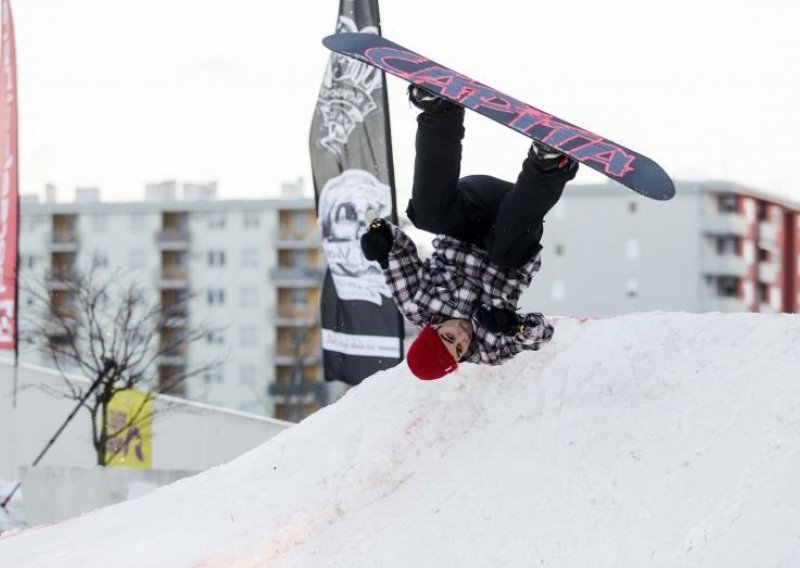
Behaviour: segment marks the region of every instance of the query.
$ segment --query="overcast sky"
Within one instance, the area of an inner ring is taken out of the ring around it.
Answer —
[[[17,35],[22,192],[41,194],[46,183],[57,185],[60,201],[72,200],[75,187],[99,186],[104,200],[139,200],[145,184],[169,179],[200,182],[218,180],[221,198],[276,196],[282,182],[304,176],[309,193],[308,130],[328,54],[319,41],[335,29],[339,0],[11,0]],[[796,0],[573,0],[569,3],[522,0],[381,0],[383,35],[538,107],[654,158],[676,179],[729,179],[800,202],[800,174],[794,133],[800,132],[800,9]],[[462,173],[486,173],[513,179],[529,143],[524,137],[475,115],[469,115]],[[405,83],[390,77],[389,88],[399,198],[407,198],[413,155],[414,114],[405,101]],[[604,179],[584,170],[577,181],[594,182]]]

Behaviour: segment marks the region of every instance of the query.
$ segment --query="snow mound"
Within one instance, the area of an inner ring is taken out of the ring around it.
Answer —
[[[7,567],[259,567],[375,566],[380,567],[711,567],[800,567],[800,316],[659,314],[654,312],[601,320],[558,320],[555,340],[540,352],[524,353],[500,368],[463,365],[457,374],[436,382],[414,381],[404,364],[371,377],[338,402],[236,460],[131,501],[58,524],[0,539],[0,565]]]

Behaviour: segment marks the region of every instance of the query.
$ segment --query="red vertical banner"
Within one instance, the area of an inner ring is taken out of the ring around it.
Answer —
[[[2,0],[2,36],[0,56],[0,160],[2,167],[0,178],[0,349],[15,349],[17,336],[16,301],[17,297],[18,233],[18,167],[16,54],[13,24],[9,0]]]

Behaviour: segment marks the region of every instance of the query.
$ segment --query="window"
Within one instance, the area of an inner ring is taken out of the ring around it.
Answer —
[[[556,256],[564,256],[565,254],[565,249],[564,245],[558,244],[557,246],[556,244],[554,251]]]
[[[721,297],[738,297],[740,284],[739,278],[730,276],[721,276],[716,279],[716,286],[717,294]]]
[[[630,214],[636,214],[638,209],[638,204],[635,202],[631,201],[628,205],[628,209]]]
[[[566,297],[566,288],[564,280],[557,280],[552,283],[551,296],[553,301],[559,303],[564,301]]]
[[[292,266],[297,267],[310,267],[310,256],[309,251],[305,250],[293,250],[291,257]]]
[[[209,251],[207,255],[208,267],[220,267],[225,266],[226,258],[225,251],[216,250],[214,251]]]
[[[718,209],[720,213],[738,213],[739,209],[739,196],[735,194],[723,194],[718,196]]]
[[[46,221],[45,217],[40,215],[33,215],[27,216],[28,215],[21,217],[20,222],[21,224],[19,229],[23,232],[32,232],[36,230],[39,226],[43,225]]]
[[[226,225],[226,217],[224,213],[209,213],[207,216],[207,225],[209,229],[215,230],[224,229]]]
[[[626,259],[631,260],[638,260],[640,256],[640,244],[638,239],[632,238],[628,239],[625,245],[625,255]]]
[[[250,325],[246,326],[242,326],[239,331],[239,342],[242,347],[253,347],[257,346],[258,340],[258,328],[255,326]]]
[[[626,280],[624,287],[626,296],[631,299],[634,299],[638,297],[639,289],[639,283],[637,279],[631,278]]]
[[[43,257],[39,255],[33,255],[35,254],[28,255],[20,255],[19,263],[20,269],[33,269],[39,264],[43,261]]]
[[[770,221],[770,207],[768,203],[761,201],[760,200],[757,204],[758,210],[757,208],[758,221]]]
[[[206,340],[208,344],[221,345],[225,343],[225,335],[223,330],[218,329],[216,330],[210,330],[206,335]]]
[[[772,259],[772,251],[758,247],[758,258],[759,262],[764,262],[769,263]]]
[[[770,301],[770,285],[759,282],[758,285],[758,295],[760,303],[768,304]]]
[[[725,235],[716,237],[716,246],[718,255],[729,255],[738,256],[741,252],[741,238],[734,235]]]
[[[259,299],[258,289],[254,287],[246,287],[241,289],[241,307],[257,307]]]
[[[220,367],[216,366],[209,369],[205,371],[203,375],[203,379],[206,384],[219,383],[223,383],[223,373]]]
[[[298,232],[302,233],[306,231],[310,228],[310,216],[307,212],[303,211],[294,211],[292,214],[292,229]]]
[[[212,289],[207,291],[207,301],[209,306],[218,305],[224,305],[225,299],[225,291],[222,289]]]
[[[260,253],[259,249],[252,247],[242,249],[242,267],[258,267],[260,263]]]
[[[244,213],[243,221],[243,225],[245,229],[254,229],[260,227],[260,218],[258,213],[250,211]]]
[[[309,294],[308,290],[304,289],[292,289],[290,292],[290,302],[293,307],[306,307],[309,302]]]
[[[107,268],[109,263],[108,254],[104,251],[97,251],[93,256],[92,263],[94,267],[101,268]]]

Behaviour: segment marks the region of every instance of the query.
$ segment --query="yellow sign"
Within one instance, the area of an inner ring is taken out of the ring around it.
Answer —
[[[152,464],[152,414],[153,398],[147,394],[133,390],[125,390],[117,392],[109,403],[108,412],[108,418],[106,430],[108,438],[106,445],[106,464],[110,467],[127,467],[149,469]]]

